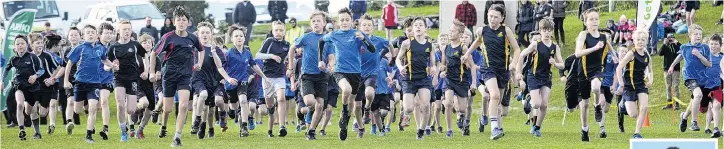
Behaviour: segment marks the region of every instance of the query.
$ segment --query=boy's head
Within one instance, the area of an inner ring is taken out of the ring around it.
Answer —
[[[98,32],[100,35],[100,41],[105,44],[109,43],[114,40],[113,39],[115,36],[114,32],[114,28],[111,24],[107,23],[102,23],[99,28]]]
[[[414,36],[412,26],[413,19],[412,18],[408,18],[404,20],[403,24],[405,36],[409,37],[413,37]]]
[[[212,39],[213,30],[214,28],[212,24],[208,22],[202,22],[198,24],[197,31],[196,33],[199,38],[200,42],[206,45],[211,45]]]
[[[117,27],[118,27],[118,31],[120,35],[120,37],[126,39],[130,39],[133,31],[132,30],[132,26],[130,22],[131,21],[125,20],[121,20],[123,21],[120,21]]]
[[[143,33],[139,38],[138,36],[138,41],[146,51],[147,52],[152,51],[153,46],[154,42],[155,39],[151,36],[147,34]]]
[[[636,49],[637,50],[645,50],[648,43],[649,34],[648,29],[640,28],[636,30],[633,35],[634,45]]]
[[[466,28],[464,30],[464,34],[462,34],[461,39],[463,43],[463,45],[469,45],[471,44],[473,39],[472,40],[473,32]]]
[[[540,36],[541,34],[541,39],[546,39],[546,40],[551,38],[553,29],[554,27],[554,22],[549,18],[544,18],[540,20],[538,24],[540,31],[539,29]]]
[[[352,28],[353,22],[350,9],[345,7],[346,8],[343,8],[338,11],[338,19],[339,25],[341,30],[348,30]]]
[[[178,31],[179,30],[185,31],[189,25],[189,16],[184,7],[182,6],[177,6],[174,11],[173,13],[173,17],[174,21],[173,23]]]
[[[713,53],[717,53],[721,52],[722,40],[722,36],[719,34],[715,34],[711,36],[709,41],[708,43],[710,47],[711,52]]]
[[[505,17],[505,9],[502,5],[498,4],[493,4],[488,10],[487,16],[488,18],[488,25],[492,26],[496,26],[501,24]]]
[[[86,42],[94,42],[98,41],[98,32],[95,26],[91,25],[87,25],[83,27],[83,34],[82,32],[83,37]]]
[[[414,33],[415,35],[416,36],[425,36],[427,32],[427,28],[425,20],[421,17],[414,17],[412,20],[413,35]]]
[[[272,33],[274,37],[275,38],[280,40],[281,38],[282,40],[285,34],[285,26],[282,22],[278,21],[274,21],[272,24]]]
[[[594,8],[590,8],[590,9],[585,10],[582,14],[586,28],[593,29],[598,29],[599,20],[599,16],[598,9]]]
[[[235,24],[236,25],[229,26],[227,30],[228,38],[226,39],[230,39],[232,41],[233,45],[237,47],[238,48],[242,48],[246,39],[245,40],[246,28],[244,27],[242,27]]]
[[[535,31],[533,32],[531,32],[529,38],[530,36],[530,41],[533,42],[533,41],[537,41],[541,40],[541,34],[539,32]]]
[[[28,40],[26,36],[24,35],[16,35],[14,41],[13,50],[15,51],[17,55],[21,55],[25,54],[28,50]]]
[[[688,34],[690,39],[692,43],[697,44],[701,42],[702,38],[702,34],[703,30],[702,27],[696,24],[691,24],[688,28]]]
[[[369,15],[366,14],[362,16],[357,20],[359,25],[358,28],[361,32],[368,35],[372,33],[374,27],[373,18]]]
[[[38,52],[43,50],[44,38],[38,33],[29,33],[28,36],[30,44],[31,49],[35,52]]]
[[[449,31],[450,34],[448,36],[450,40],[455,41],[459,40],[462,34],[464,34],[467,29],[463,23],[456,19],[454,19]]]
[[[625,45],[620,45],[618,49],[619,56],[622,56],[626,54],[629,50],[629,48]]]
[[[321,11],[315,10],[310,16],[310,26],[311,26],[313,31],[317,33],[322,33],[324,30],[324,26],[325,28],[327,14]]]
[[[446,45],[449,43],[449,35],[446,33],[440,33],[438,36],[438,44],[439,46]]]
[[[81,30],[76,27],[70,27],[70,28],[68,32],[68,37],[67,37],[70,42],[74,45],[79,43],[81,39]]]

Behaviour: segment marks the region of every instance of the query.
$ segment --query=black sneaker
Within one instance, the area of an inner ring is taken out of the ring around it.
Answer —
[[[687,123],[688,125],[687,119],[683,119],[684,112],[682,112],[680,116],[681,120],[679,126],[681,132],[685,132],[687,128]]]
[[[340,140],[345,141],[347,137],[347,130],[348,132],[347,128],[341,128],[339,134],[340,132],[339,136]]]
[[[320,135],[322,136],[326,136],[327,135],[325,131],[326,130],[320,130]]]
[[[214,138],[215,137],[215,133],[213,128],[210,128],[208,132],[208,138]]]
[[[418,129],[416,139],[419,140],[423,140],[424,132],[424,130],[422,129]]]
[[[26,133],[24,129],[21,129],[18,136],[19,136],[20,140],[26,140]]]
[[[711,138],[717,138],[721,137],[721,132],[717,130],[718,131],[713,132],[713,135],[712,133]]]
[[[348,128],[349,121],[350,119],[350,115],[349,113],[345,113],[343,112],[340,118],[339,122],[339,126],[340,128],[344,128],[344,129]]]
[[[200,139],[204,139],[206,133],[205,132],[206,126],[206,122],[201,122],[203,123],[200,123],[197,134],[198,134],[198,138]]]
[[[281,137],[285,137],[287,135],[287,131],[285,127],[282,126],[279,131],[279,136]]]
[[[201,121],[200,119],[196,119],[192,124],[190,133],[193,135],[197,134],[200,130],[199,129]]]
[[[268,136],[269,138],[273,138],[274,136],[274,135],[272,130],[268,130]]]
[[[721,25],[723,22],[724,24],[724,20],[723,19],[719,19],[716,24],[717,25]]]
[[[583,131],[582,129],[581,134],[581,140],[584,142],[590,142],[589,137],[588,131]]]
[[[98,134],[103,138],[101,139],[106,140],[110,139],[108,137],[108,130],[107,128],[103,128],[101,132]]]
[[[666,110],[670,109],[674,107],[672,104],[669,104],[665,105],[663,108],[662,106],[662,110]],[[667,101],[670,102],[670,101],[671,100]]]
[[[85,138],[85,140],[86,142],[91,144],[94,143],[94,138],[93,140],[92,135],[88,134],[87,134]]]
[[[602,116],[603,114],[602,109],[600,105],[596,105],[595,107],[594,105],[594,113],[595,111],[594,117],[596,122],[601,122]]]
[[[315,130],[310,129],[306,134],[307,141],[308,140],[316,140],[315,131]]]
[[[243,123],[241,124],[240,137],[245,137],[249,136],[249,131],[247,125],[247,123]]]
[[[605,128],[606,127],[602,126],[600,128],[600,136],[599,134],[600,138],[607,138],[607,134],[605,130]]]
[[[177,137],[178,138],[174,138],[174,140],[172,142],[171,147],[180,147],[182,146],[181,139]]]
[[[707,134],[712,134],[713,132],[709,129],[705,129],[704,133]]]
[[[470,136],[470,130],[469,126],[464,126],[463,131],[463,136]]]
[[[443,133],[443,129],[440,125],[438,128],[437,126],[437,132],[439,133]]]
[[[159,138],[165,138],[167,135],[167,130],[164,128],[162,128],[159,135]]]
[[[35,133],[32,138],[35,139],[42,139],[42,137],[40,133]]]
[[[51,135],[54,133],[55,127],[54,125],[50,125],[49,127],[48,125],[48,134]]]

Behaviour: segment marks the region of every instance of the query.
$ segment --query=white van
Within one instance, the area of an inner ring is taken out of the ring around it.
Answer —
[[[89,6],[88,7],[80,23],[75,26],[81,28],[88,24],[97,26],[104,22],[108,22],[114,25],[120,20],[129,20],[133,26],[133,30],[135,33],[139,33],[141,29],[147,25],[145,19],[148,15],[152,20],[152,24],[156,29],[160,30],[164,22],[164,15],[154,5],[147,1],[115,1],[111,2],[105,2]]]
[[[35,32],[42,31],[45,29],[44,24],[48,21],[51,25],[51,30],[58,34],[63,35],[64,33],[63,29],[70,25],[67,23],[68,17],[68,11],[64,12],[61,17],[60,11],[57,6],[55,0],[2,0],[2,4],[4,6],[0,10],[0,25],[3,27],[0,27],[0,32],[4,33],[5,29],[6,22],[10,21],[10,17],[18,11],[22,9],[33,9],[37,10],[32,30]]]

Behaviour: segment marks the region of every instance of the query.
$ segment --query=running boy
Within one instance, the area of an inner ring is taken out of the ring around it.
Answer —
[[[323,54],[323,47],[319,47],[319,42],[324,35],[324,26],[326,23],[325,19],[327,16],[324,12],[318,11],[314,11],[310,17],[310,25],[313,31],[304,34],[296,40],[295,45],[291,47],[288,55],[296,55],[295,51],[299,48],[303,48],[301,62],[295,62],[296,59],[290,56],[288,61],[292,64],[301,63],[301,94],[304,104],[313,109],[312,120],[305,135],[309,141],[316,139],[316,129],[326,108],[325,99],[328,95],[328,76],[326,71],[319,67],[318,62],[327,59],[326,55]],[[294,67],[290,67],[287,71],[287,75],[289,76],[296,71]]]
[[[464,45],[460,42],[460,35],[463,34],[466,29],[465,25],[461,22],[455,19],[449,31],[450,44],[446,45],[441,45],[441,51],[444,55],[442,57],[441,63],[445,65],[443,68],[440,76],[446,79],[445,97],[443,103],[445,106],[445,112],[447,124],[447,130],[446,135],[449,139],[453,136],[452,125],[453,110],[459,112],[459,117],[458,121],[465,120],[468,112],[469,93],[471,89],[475,90],[477,83],[477,66],[472,59],[466,59],[466,61],[462,61],[461,57],[465,49]],[[465,126],[463,129],[463,135],[469,135],[469,126]],[[472,78],[472,82],[468,82],[467,78]]]
[[[102,81],[101,73],[103,65],[107,66],[118,67],[108,60],[106,55],[107,51],[106,47],[102,45],[98,40],[98,35],[99,33],[94,26],[88,25],[83,28],[85,41],[84,43],[74,48],[67,56],[70,62],[66,64],[66,68],[70,68],[77,63],[78,70],[74,77],[76,82],[74,87],[75,101],[75,113],[82,113],[84,101],[88,101],[88,113],[86,139],[86,143],[94,143],[92,136],[95,132],[94,124],[95,124],[98,107],[98,101]],[[64,82],[65,88],[70,88],[71,84],[68,79],[71,69],[66,69]]]
[[[284,23],[276,21],[272,23],[272,33],[274,37],[267,38],[262,44],[262,45],[255,57],[264,61],[263,70],[268,79],[264,80],[264,94],[269,112],[270,114],[268,136],[273,137],[272,131],[274,123],[274,118],[278,118],[280,127],[279,136],[283,137],[287,135],[287,131],[285,126],[287,115],[287,99],[284,98],[285,94],[286,82],[284,74],[285,66],[284,61],[287,56],[289,48],[289,43],[283,39],[285,30]],[[280,112],[275,115],[279,117],[274,117],[274,111]]]
[[[519,57],[519,51],[518,43],[514,36],[514,32],[508,27],[501,24],[505,16],[505,12],[503,6],[499,5],[493,5],[488,11],[487,15],[489,22],[488,26],[481,28],[477,32],[477,38],[468,49],[464,57],[469,58],[473,50],[479,47],[483,48],[484,61],[485,65],[481,68],[482,78],[490,96],[490,101],[488,110],[490,115],[491,127],[492,130],[490,139],[496,140],[504,136],[502,126],[500,126],[501,117],[505,110],[501,105],[502,101],[505,97],[501,94],[507,86],[510,78],[509,73],[518,64],[516,59],[510,59],[510,50],[508,46],[513,48],[513,57]]]
[[[188,33],[186,29],[189,25],[188,14],[183,6],[177,6],[174,11],[174,23],[177,29],[164,35],[155,48],[155,53],[151,53],[151,58],[162,52],[166,52],[163,62],[162,75],[162,82],[164,98],[163,97],[164,117],[168,117],[168,115],[173,109],[174,103],[174,96],[178,91],[179,101],[178,114],[176,122],[176,127],[174,139],[171,145],[172,147],[181,146],[181,136],[188,109],[190,90],[191,75],[194,70],[198,71],[202,68],[200,63],[194,64],[193,57],[198,57],[197,62],[204,62],[205,55],[203,46],[195,35]],[[151,59],[150,65],[152,70],[155,70],[156,59]],[[198,55],[194,55],[194,49],[198,51]],[[162,133],[166,131],[162,126]],[[153,79],[157,76],[152,76],[151,79]]]
[[[533,135],[537,137],[542,137],[540,129],[547,112],[548,103],[549,103],[550,90],[552,83],[550,70],[552,65],[561,70],[564,66],[561,56],[560,47],[552,42],[553,21],[549,19],[542,19],[538,24],[539,31],[542,39],[534,43],[521,53],[520,57],[520,61],[531,54],[533,55],[531,61],[532,64],[527,73],[527,78],[526,82],[519,81],[523,87],[527,85],[527,89],[531,97],[530,102],[532,108],[535,112],[534,120],[532,127]],[[517,79],[519,80],[523,79],[522,69],[517,69]],[[519,68],[522,68],[523,63],[519,63]]]
[[[32,106],[37,100],[36,95],[39,89],[40,85],[37,79],[45,73],[43,67],[42,69],[41,61],[36,55],[30,52],[30,45],[26,36],[22,35],[15,36],[13,49],[15,54],[8,62],[4,69],[3,75],[0,78],[4,78],[12,68],[16,69],[14,78],[12,82],[16,103],[16,119],[19,125],[19,135],[20,140],[26,140],[25,126],[22,124],[25,118],[24,114],[33,115],[34,111]],[[40,131],[36,129],[36,135],[39,135]],[[37,118],[33,123],[38,123]],[[0,82],[0,86],[4,86],[2,82]]]
[[[687,119],[691,114],[692,118],[691,131],[699,131],[700,129],[697,122],[697,118],[701,102],[704,95],[701,87],[706,79],[711,79],[702,75],[707,68],[712,66],[710,59],[710,51],[709,46],[701,42],[702,40],[702,27],[696,24],[692,24],[689,28],[688,33],[691,41],[681,46],[678,57],[674,60],[673,64],[679,63],[682,59],[685,60],[682,72],[685,81],[685,85],[693,93],[693,98],[685,111],[680,114],[681,121],[679,126],[680,132],[685,132],[687,125]],[[670,74],[674,72],[674,66],[670,66],[667,72]]]
[[[358,89],[361,79],[361,65],[360,54],[367,52],[360,48],[364,45],[371,52],[375,52],[375,48],[369,41],[366,36],[359,31],[352,28],[353,24],[351,15],[351,11],[347,8],[342,8],[339,12],[338,21],[340,25],[340,29],[332,32],[324,36],[320,42],[318,47],[324,47],[325,44],[330,44],[334,45],[335,61],[330,61],[334,66],[335,78],[341,90],[343,102],[343,106],[341,118],[339,122],[340,132],[340,138],[343,142],[347,137],[347,129],[350,116],[349,109],[350,103],[355,98],[358,93]],[[321,59],[317,66],[321,69],[325,68],[326,65]],[[357,119],[361,122],[361,113],[359,113]],[[354,110],[361,112],[361,104],[358,109],[360,110]],[[363,132],[363,128],[359,130]]]
[[[432,51],[432,43],[427,41],[427,28],[424,21],[421,17],[414,17],[412,23],[412,25],[414,36],[407,40],[403,41],[396,59],[397,61],[396,65],[400,71],[402,79],[402,85],[404,110],[407,114],[414,111],[417,130],[417,139],[422,141],[424,131],[428,116],[424,116],[429,113],[430,97],[430,89],[432,89],[432,80],[427,77],[431,74],[437,74],[437,67],[434,67],[435,61],[434,51]],[[432,67],[428,64],[434,65]]]
[[[118,120],[121,131],[121,141],[124,142],[128,141],[127,125],[126,120],[136,112],[137,102],[137,95],[139,87],[138,82],[141,78],[141,71],[140,66],[143,61],[141,58],[145,55],[145,50],[140,43],[131,40],[132,27],[130,21],[124,20],[117,25],[120,36],[119,35],[118,43],[110,46],[108,54],[109,60],[114,61],[114,63],[119,64],[119,69],[114,71],[115,80],[114,80],[116,104]],[[135,122],[128,122],[129,125],[133,126]]]
[[[653,83],[653,78],[652,65],[650,62],[650,55],[646,51],[648,35],[648,30],[639,28],[634,33],[634,50],[628,52],[620,61],[622,65],[617,65],[616,75],[618,83],[624,86],[617,89],[617,93],[622,94],[623,98],[625,102],[621,108],[625,108],[628,114],[633,118],[637,119],[636,128],[633,137],[635,139],[643,138],[641,135],[641,128],[645,120],[648,108],[648,90]],[[636,107],[638,101],[638,110]],[[721,82],[718,79],[717,82]]]

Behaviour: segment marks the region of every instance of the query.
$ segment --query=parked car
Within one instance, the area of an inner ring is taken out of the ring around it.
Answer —
[[[1,32],[4,32],[6,26],[5,22],[8,22],[15,13],[22,9],[33,9],[37,10],[33,26],[31,30],[37,32],[45,30],[44,23],[48,21],[51,25],[51,28],[54,32],[63,35],[63,29],[67,27],[68,13],[66,10],[61,17],[60,11],[58,8],[55,0],[3,0],[2,3],[2,8],[0,8],[0,28]]]
[[[77,24],[77,27],[82,27],[88,24],[96,26],[104,22],[107,22],[113,24],[121,20],[129,20],[133,26],[133,30],[135,33],[139,33],[141,29],[147,25],[145,19],[148,15],[152,20],[152,25],[158,29],[162,28],[164,21],[164,15],[154,5],[147,1],[114,1],[110,2],[106,2],[93,5],[87,7],[87,10],[80,23]]]

